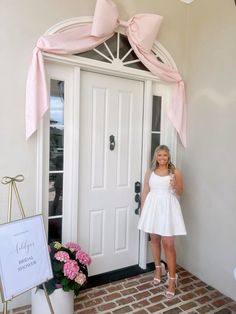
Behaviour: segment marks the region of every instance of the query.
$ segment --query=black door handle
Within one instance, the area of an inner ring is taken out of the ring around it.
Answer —
[[[141,189],[141,184],[138,180],[136,183],[135,181],[135,193],[140,193]]]
[[[138,215],[139,215],[140,205],[141,207],[141,202],[139,194],[136,194],[135,196],[135,200],[138,204],[138,206],[135,210],[135,214]]]
[[[139,215],[139,212],[141,204],[140,194],[141,190],[141,183],[137,181],[136,183],[135,181],[135,196],[134,198],[136,203],[138,203],[138,207],[135,210],[135,214],[138,215]]]
[[[115,139],[114,135],[110,135],[109,139],[110,141],[110,150],[113,151],[115,147]]]

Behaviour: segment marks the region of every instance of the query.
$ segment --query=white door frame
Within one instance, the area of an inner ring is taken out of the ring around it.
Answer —
[[[74,75],[73,86],[80,86],[80,69],[132,79],[138,79],[144,81],[144,106],[143,129],[142,171],[142,183],[145,172],[150,163],[151,141],[151,133],[152,99],[153,95],[157,95],[162,97],[162,116],[166,114],[171,97],[172,91],[172,85],[164,82],[160,79],[149,72],[112,64],[108,64],[101,62],[76,56],[62,56],[44,53],[44,59],[47,65],[65,65],[72,66]],[[67,195],[71,191],[72,197],[65,200],[67,209],[66,224],[68,227],[63,229],[63,241],[77,241],[77,226],[78,219],[77,215],[78,201],[76,196],[78,189],[79,157],[79,119],[73,119],[74,116],[79,117],[80,104],[79,89],[74,88],[73,93],[73,99],[70,100],[72,108],[71,109],[73,114],[69,118],[73,125],[70,129],[70,134],[65,135],[65,142],[67,142],[69,152],[68,157],[70,161],[68,168],[64,170],[69,174],[70,179],[66,183],[66,189],[63,195]],[[46,126],[44,120],[41,120],[37,134],[37,158],[36,213],[42,213],[46,205],[43,201],[48,190],[47,183],[45,187],[45,147],[49,142],[49,138],[48,134],[44,134]],[[169,121],[165,118],[161,127],[162,131],[161,133],[166,135],[165,138],[161,138],[161,142],[169,146],[172,153],[172,158],[175,163],[176,155],[177,135]],[[79,25],[92,21],[92,17],[78,17],[61,22],[55,25],[46,32],[46,36]],[[177,69],[174,61],[170,55],[159,42],[156,41],[153,46],[153,50],[164,62],[174,69]],[[147,258],[147,241],[145,233],[140,232],[140,247],[139,266],[144,269],[146,268]],[[77,146],[78,149],[72,149]],[[71,223],[73,216],[73,225]]]

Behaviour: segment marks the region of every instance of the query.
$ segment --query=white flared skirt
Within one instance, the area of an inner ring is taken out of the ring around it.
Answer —
[[[180,205],[178,200],[175,194],[171,193],[166,193],[160,194],[155,191],[151,191],[147,196],[144,204],[138,224],[138,229],[148,233],[156,234],[164,236],[186,235],[186,230],[184,222]]]

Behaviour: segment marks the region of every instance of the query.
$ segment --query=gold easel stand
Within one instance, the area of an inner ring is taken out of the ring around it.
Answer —
[[[24,218],[26,217],[22,204],[19,194],[16,184],[16,182],[23,182],[24,180],[24,176],[22,175],[18,175],[14,177],[10,177],[6,176],[2,178],[1,183],[5,185],[9,184],[8,204],[8,210],[7,221],[8,223],[11,222],[12,210],[12,205],[13,189],[16,197],[16,198],[21,214],[22,218]],[[51,314],[54,314],[54,310],[53,310],[51,302],[48,294],[46,288],[45,284],[43,283],[44,292],[50,309]],[[7,301],[4,301],[4,303],[3,314],[7,314]]]

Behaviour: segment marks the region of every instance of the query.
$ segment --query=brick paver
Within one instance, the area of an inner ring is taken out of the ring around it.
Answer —
[[[80,295],[75,299],[74,314],[94,314],[98,313],[111,314],[124,314],[128,313],[147,314],[153,313],[164,314],[176,314],[180,313],[193,314],[236,314],[236,302],[224,295],[212,287],[201,281],[190,273],[182,268],[178,266],[179,281],[179,285],[176,291],[176,295],[172,300],[167,300],[164,294],[166,287],[163,277],[162,283],[157,287],[152,283],[153,273],[151,272],[140,275],[115,282],[81,291]],[[31,305],[9,310],[9,314],[31,314]]]

